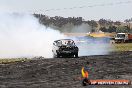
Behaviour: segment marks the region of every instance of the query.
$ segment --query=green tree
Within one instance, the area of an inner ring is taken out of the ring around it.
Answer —
[[[130,31],[129,27],[127,26],[119,26],[116,31],[118,33],[122,33],[120,32],[125,33],[129,33]]]
[[[104,26],[102,27],[106,26],[107,21],[104,19],[100,19],[99,22],[100,26]]]
[[[109,26],[108,31],[108,32],[113,33],[111,32],[116,32],[117,27],[113,26]]]
[[[121,22],[120,21],[116,21],[115,23],[114,21],[114,25],[119,26],[121,25]]]
[[[103,32],[108,32],[108,29],[105,27],[100,27],[99,31],[100,30]]]
[[[87,23],[91,26],[92,30],[92,32],[95,32],[97,27],[98,27],[98,25],[96,21],[92,20],[91,21],[87,21]]]

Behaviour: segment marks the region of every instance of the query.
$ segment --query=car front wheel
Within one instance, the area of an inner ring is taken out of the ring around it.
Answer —
[[[57,58],[61,57],[60,56],[57,52]]]

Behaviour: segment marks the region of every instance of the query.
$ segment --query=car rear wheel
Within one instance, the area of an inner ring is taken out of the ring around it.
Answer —
[[[75,58],[78,58],[78,53],[76,53],[75,56]]]

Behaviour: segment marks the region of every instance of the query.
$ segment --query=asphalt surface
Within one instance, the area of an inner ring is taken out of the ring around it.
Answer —
[[[85,86],[85,87],[81,85],[81,68],[84,66],[89,72],[89,78],[92,79],[127,79],[132,81],[132,52],[121,52],[119,53],[112,53],[109,55],[88,56],[87,56],[76,58],[52,58],[48,59],[40,57],[36,58],[32,58],[36,60],[34,60],[23,62],[19,62],[7,64],[0,64],[0,88],[132,88],[132,85],[91,85]]]

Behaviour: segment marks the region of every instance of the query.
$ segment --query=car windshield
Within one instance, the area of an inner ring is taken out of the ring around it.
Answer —
[[[61,45],[74,45],[74,41],[70,40],[60,40],[62,41],[58,41],[58,45],[60,46]]]
[[[117,34],[117,37],[120,38],[124,38],[126,36],[123,34]]]

